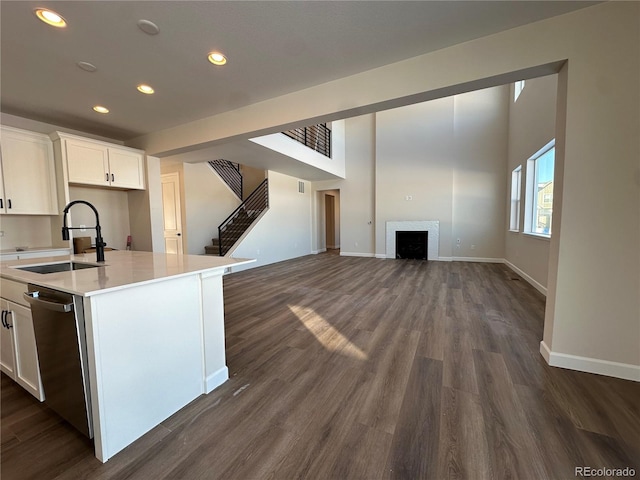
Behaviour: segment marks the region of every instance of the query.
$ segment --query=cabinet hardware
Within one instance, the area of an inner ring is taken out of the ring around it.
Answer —
[[[11,199],[9,199],[7,200],[8,206],[9,210],[10,209],[12,208],[12,204]]]
[[[104,175],[106,175],[106,180],[108,183],[109,179],[109,173],[108,172]]]
[[[2,310],[1,318],[2,324],[2,326],[6,328],[5,316],[7,312],[6,310]]]
[[[8,316],[12,314],[12,311],[7,310],[5,314],[5,322],[8,329],[13,328],[13,325],[8,323]]]
[[[3,207],[3,201],[4,200],[0,199],[0,209],[4,208]]]
[[[112,172],[111,177],[112,182],[116,181],[115,180],[114,174]]]

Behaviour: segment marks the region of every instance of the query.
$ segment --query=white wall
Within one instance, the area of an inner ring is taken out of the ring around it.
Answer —
[[[513,99],[513,84],[511,88],[509,106],[509,126],[507,192],[510,192],[511,172],[518,166],[522,166],[522,183],[521,188],[522,196],[520,214],[520,233],[506,231],[505,260],[535,281],[544,293],[546,292],[548,272],[550,240],[543,238],[530,236],[522,233],[524,229],[526,187],[527,159],[556,137],[556,118],[557,74],[525,81],[524,89],[515,103]],[[507,211],[507,224],[504,229],[508,231],[509,198],[505,198]],[[555,234],[555,220],[553,228]]]
[[[310,183],[305,181],[305,193],[298,193],[298,185],[299,179],[275,172],[269,170],[268,174],[269,186],[269,209],[249,232],[232,254],[233,258],[256,258],[257,262],[244,267],[233,268],[233,272],[252,268],[306,255],[311,253],[311,192]]]

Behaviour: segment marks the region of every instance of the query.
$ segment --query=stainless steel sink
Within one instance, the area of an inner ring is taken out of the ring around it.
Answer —
[[[59,262],[57,263],[35,265],[19,267],[12,267],[20,270],[43,274],[55,273],[60,272],[90,268],[95,268],[104,265],[98,265],[75,262]]]

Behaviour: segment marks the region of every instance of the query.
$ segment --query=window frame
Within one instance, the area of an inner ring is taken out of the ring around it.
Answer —
[[[549,225],[549,233],[546,233],[537,231],[537,217],[536,213],[538,202],[538,177],[539,175],[538,160],[550,151],[554,149],[554,171],[555,169],[555,139],[553,139],[527,160],[526,181],[525,212],[524,230],[523,233],[537,237],[550,239],[552,234],[553,210],[553,196],[551,203],[552,204]],[[554,182],[555,171],[551,181]]]
[[[520,232],[521,219],[522,181],[522,165],[518,165],[511,173],[511,184],[510,207],[510,211],[509,232]]]

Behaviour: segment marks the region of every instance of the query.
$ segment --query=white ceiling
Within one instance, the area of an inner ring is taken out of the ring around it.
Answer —
[[[290,1],[286,2],[202,1],[50,1],[41,2],[1,0],[0,4],[1,26],[0,110],[6,113],[122,140],[168,128],[469,40],[588,6],[595,2],[565,1]],[[54,29],[37,20],[32,10],[43,5],[54,9],[68,21],[67,29]],[[222,50],[230,60],[225,67],[215,67],[205,59],[208,51]],[[141,18],[157,23],[161,32],[153,37],[142,32],[136,25]],[[140,94],[135,88],[138,83],[152,84],[157,93],[151,96]],[[99,69],[92,74],[77,68],[77,61],[91,62]],[[103,104],[112,110],[107,116],[94,113],[91,108],[94,104]]]

